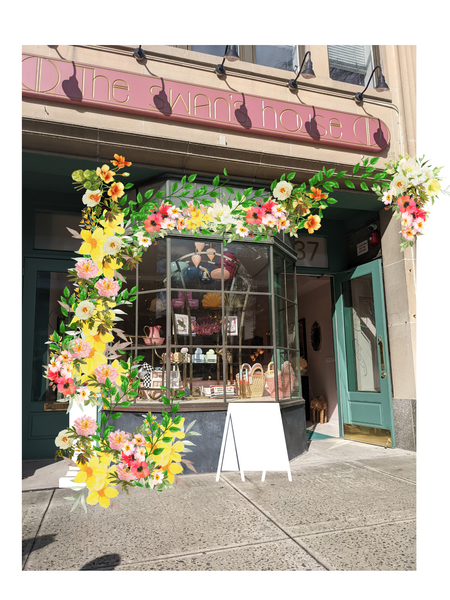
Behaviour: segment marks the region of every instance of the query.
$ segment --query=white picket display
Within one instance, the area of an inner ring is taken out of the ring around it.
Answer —
[[[288,471],[288,481],[292,480],[279,403],[255,403],[230,403],[228,407],[216,477],[217,482],[222,471],[239,471],[241,475],[241,480],[245,482],[244,471],[262,471],[262,480],[263,482],[267,471]]]

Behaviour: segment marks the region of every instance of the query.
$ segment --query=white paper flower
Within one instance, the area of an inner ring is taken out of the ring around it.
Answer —
[[[115,254],[120,251],[121,248],[123,244],[122,239],[116,236],[113,235],[108,237],[104,243],[103,248],[103,252],[104,250],[105,254],[111,255]]]
[[[78,319],[85,320],[89,319],[93,314],[95,309],[95,305],[91,302],[87,300],[80,302],[75,311],[75,315]]]
[[[293,187],[291,183],[286,181],[280,181],[276,186],[274,190],[273,191],[273,196],[278,199],[280,200],[284,200],[288,198],[291,194]]]
[[[208,213],[212,219],[223,225],[232,224],[236,224],[237,220],[232,214],[233,209],[237,206],[237,202],[232,202],[232,208],[229,207],[228,204],[222,204],[217,201],[208,209]]]
[[[382,200],[385,205],[389,205],[392,204],[393,198],[393,192],[390,190],[386,190],[383,195]]]
[[[69,448],[73,443],[73,439],[69,438],[68,433],[69,435],[69,431],[67,429],[63,429],[65,430],[60,431],[58,435],[55,439],[55,444],[58,448],[65,449]]]
[[[150,237],[144,232],[137,232],[137,237],[139,244],[140,245],[144,247],[149,247],[152,243],[152,241]]]
[[[419,165],[415,159],[411,158],[408,159],[402,158],[399,163],[399,167],[409,180],[419,174],[421,170]]]
[[[394,195],[397,196],[403,194],[406,190],[408,186],[408,180],[401,174],[397,174],[392,181],[391,186],[391,190],[395,190]]]
[[[99,190],[86,190],[86,191],[82,198],[82,202],[89,207],[94,207],[98,205],[100,201],[102,196],[102,192]]]

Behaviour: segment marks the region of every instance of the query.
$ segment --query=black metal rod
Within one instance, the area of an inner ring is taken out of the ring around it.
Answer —
[[[299,76],[300,75],[304,64],[307,56],[308,54],[311,55],[311,52],[309,51],[307,51],[303,59],[301,66],[297,75],[294,81],[296,82]]]
[[[381,72],[381,68],[378,64],[373,70],[368,82],[365,88],[361,94],[362,96],[368,88],[369,85],[376,70],[377,69],[379,68]]]

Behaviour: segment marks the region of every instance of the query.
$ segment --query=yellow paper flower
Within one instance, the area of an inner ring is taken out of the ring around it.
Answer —
[[[81,230],[80,234],[84,241],[78,251],[79,254],[86,255],[90,255],[95,262],[101,260],[103,256],[103,246],[107,238],[104,233],[104,230],[101,228],[96,228],[93,233],[88,230]]]
[[[120,360],[115,359],[111,364],[110,366],[115,369],[118,373],[119,374],[116,380],[115,384],[116,386],[120,386],[122,381],[121,378],[120,374],[129,373],[129,367],[128,369],[124,369],[121,365],[119,361]]]
[[[110,478],[103,481],[102,486],[98,489],[92,490],[86,499],[86,503],[92,505],[99,503],[103,508],[108,508],[110,505],[110,499],[116,497],[119,493],[116,489],[112,487],[108,487],[108,483],[113,485]]]
[[[96,264],[99,269],[105,277],[114,277],[114,271],[120,269],[123,263],[122,259],[116,259],[109,256],[102,261],[97,262]]]
[[[74,483],[85,483],[89,490],[95,489],[96,487],[101,488],[105,479],[108,475],[109,458],[103,455],[99,457],[95,456],[90,459],[88,463],[84,464],[78,462],[77,464],[80,470],[77,474],[74,480]]]
[[[121,225],[123,222],[124,214],[120,212],[112,221],[100,220],[100,223],[104,229],[105,234],[107,237],[111,236],[115,234],[121,235],[126,231]]]
[[[90,328],[85,325],[81,327],[85,337],[84,341],[88,343],[97,352],[104,352],[107,344],[114,340],[114,336],[110,332],[98,334],[98,328],[99,322],[97,322],[93,328]]]

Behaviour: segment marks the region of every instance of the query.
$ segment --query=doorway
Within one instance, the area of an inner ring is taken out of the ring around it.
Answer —
[[[393,420],[391,379],[386,318],[381,263],[381,259],[377,259],[331,276],[321,275],[297,275],[298,315],[300,355],[303,359],[301,378],[306,417],[307,439],[319,439],[323,437],[337,437],[395,448],[395,436]],[[323,398],[327,404],[327,422],[315,422],[310,403],[315,398]]]
[[[73,267],[73,260],[26,258],[24,262],[22,330],[23,337],[22,348],[22,424],[23,428],[22,439],[22,460],[53,458],[56,448],[54,441],[59,432],[69,426],[69,417],[66,413],[67,403],[58,402],[57,392],[53,391],[44,377],[44,368],[49,362],[49,348],[47,342],[54,330],[58,331],[62,317],[60,309],[59,300],[67,283],[67,269]]]
[[[307,439],[340,438],[339,417],[335,364],[335,356],[333,330],[333,305],[331,283],[331,278],[323,275],[319,276],[297,275],[298,318],[300,355],[303,359],[301,374],[302,391],[305,403]],[[327,404],[327,419],[322,423],[314,421],[310,404],[313,399],[323,397]]]

